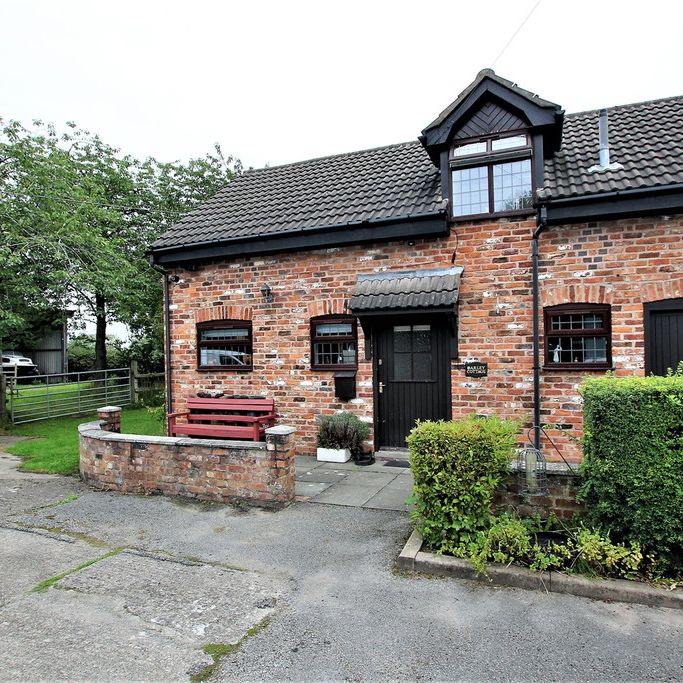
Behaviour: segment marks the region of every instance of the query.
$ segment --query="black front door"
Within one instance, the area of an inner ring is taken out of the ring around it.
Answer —
[[[451,333],[446,321],[438,318],[424,319],[393,319],[383,326],[375,328],[374,376],[376,405],[376,445],[380,448],[406,447],[405,438],[414,426],[417,419],[428,420],[451,419],[450,355]]]
[[[650,303],[645,305],[645,374],[665,375],[669,369],[676,370],[678,365],[683,359],[683,298]]]

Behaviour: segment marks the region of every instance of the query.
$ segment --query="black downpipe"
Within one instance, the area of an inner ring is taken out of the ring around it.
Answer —
[[[541,368],[540,361],[540,304],[539,281],[539,248],[538,239],[540,235],[547,227],[547,209],[543,204],[539,210],[537,221],[537,227],[532,236],[532,286],[533,308],[533,415],[534,447],[541,450],[541,414],[540,377]]]
[[[170,276],[167,270],[154,263],[150,257],[150,266],[162,274],[163,280],[164,314],[164,327],[165,331],[164,338],[164,354],[166,381],[166,415],[172,412],[173,399],[172,390],[172,372],[170,348],[170,294],[169,279],[176,276]],[[166,421],[166,432],[169,433],[169,419],[167,416]]]

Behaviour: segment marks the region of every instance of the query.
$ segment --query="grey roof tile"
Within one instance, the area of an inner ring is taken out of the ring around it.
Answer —
[[[152,245],[152,249],[173,248],[295,232],[310,229],[322,230],[333,227],[396,220],[442,212],[445,207],[440,188],[439,172],[420,143],[415,141],[245,172],[175,224]],[[683,96],[615,107],[608,110],[611,161],[623,164],[619,171],[589,172],[589,168],[598,162],[598,110],[565,115],[561,150],[545,163],[545,181],[541,195],[552,199],[586,196],[598,193],[660,186],[683,182]],[[557,106],[536,98],[544,106]],[[447,115],[449,108],[434,123]]]
[[[575,197],[607,192],[653,187],[683,182],[683,96],[608,108],[610,161],[624,166],[621,170],[599,171],[588,172],[591,167],[598,164],[599,139],[598,130],[599,110],[570,114],[565,117],[561,149],[545,165],[545,180],[542,195],[552,199]]]
[[[439,174],[421,144],[415,141],[279,166],[248,171],[228,184],[215,195],[184,217],[153,244],[153,248],[190,245],[204,242],[229,240],[302,230],[396,219],[434,214],[444,210],[439,183]]]
[[[430,269],[395,272],[389,272],[358,276],[355,288],[349,303],[349,308],[355,313],[379,310],[453,307],[457,303],[460,277],[463,270],[460,266],[450,268]]]

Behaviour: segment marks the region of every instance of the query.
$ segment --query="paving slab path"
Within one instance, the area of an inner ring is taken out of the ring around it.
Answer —
[[[406,500],[412,491],[412,477],[409,467],[391,466],[398,461],[378,460],[371,466],[358,466],[352,461],[345,463],[334,463],[320,462],[311,456],[298,456],[296,462],[296,493],[299,500],[325,504],[402,511],[408,510]]]
[[[299,502],[280,512],[90,491],[75,479],[48,477],[23,490],[20,503],[10,491],[17,479],[0,479],[0,499],[10,498],[13,504],[0,507],[0,571],[3,578],[0,605],[0,680],[187,681],[193,676],[218,681],[553,680],[683,680],[683,615],[672,610],[592,601],[569,596],[483,586],[462,581],[406,575],[396,571],[394,561],[411,529],[404,511]],[[374,496],[401,480],[405,473],[386,483]],[[335,468],[324,467],[318,477],[331,478]],[[64,492],[75,487],[77,497],[64,502]]]

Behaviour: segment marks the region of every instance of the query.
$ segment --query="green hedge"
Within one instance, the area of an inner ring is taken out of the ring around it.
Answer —
[[[493,519],[492,509],[494,494],[502,478],[509,469],[517,432],[517,424],[493,417],[489,418],[472,418],[456,422],[421,422],[413,429],[407,439],[414,482],[414,501],[416,506],[413,516],[426,542],[436,551],[461,554],[464,547],[478,541],[482,531],[489,527]]]
[[[608,377],[586,380],[581,389],[584,402],[584,458],[581,468],[583,480],[579,498],[587,503],[589,520],[617,540],[641,544],[646,554],[654,555],[662,573],[675,576],[683,572],[683,375],[674,375],[667,377],[638,377],[620,378]]]

